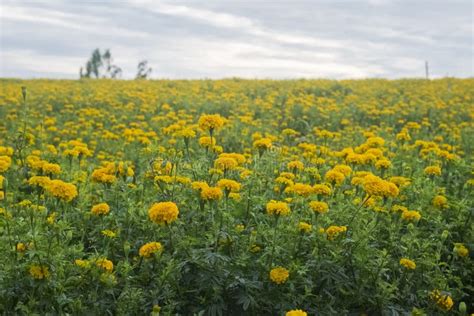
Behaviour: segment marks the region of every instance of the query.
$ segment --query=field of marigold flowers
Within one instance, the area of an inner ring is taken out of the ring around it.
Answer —
[[[354,81],[306,80],[284,81],[256,80],[142,81],[84,80],[78,81],[0,80],[0,215],[0,311],[6,315],[288,315],[467,315],[474,312],[473,218],[474,162],[474,79],[447,79],[431,80],[360,80]]]

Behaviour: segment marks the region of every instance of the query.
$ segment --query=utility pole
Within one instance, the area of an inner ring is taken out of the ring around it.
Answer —
[[[426,79],[429,79],[429,66],[428,61],[425,61],[425,73]]]

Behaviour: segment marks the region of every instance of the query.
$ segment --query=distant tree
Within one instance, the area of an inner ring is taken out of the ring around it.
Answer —
[[[147,79],[148,77],[151,73],[152,72],[152,68],[148,66],[148,61],[144,60],[140,62],[139,63],[137,69],[138,69],[136,77],[136,79]]]
[[[112,64],[113,62],[112,56],[108,48],[102,55],[97,47],[92,53],[91,57],[87,62],[85,66],[85,71],[83,67],[80,68],[80,78],[116,78],[120,77],[122,72],[121,68],[116,65]]]

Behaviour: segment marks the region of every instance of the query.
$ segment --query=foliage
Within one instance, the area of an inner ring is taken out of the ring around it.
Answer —
[[[474,132],[473,79],[331,81],[327,80],[265,81],[234,79],[215,81],[95,81],[1,80],[0,99],[0,245],[0,311],[5,314],[232,315],[322,315],[465,315],[473,310],[473,164]],[[97,49],[85,71],[91,76],[100,77],[99,68],[109,65]]]
[[[140,62],[139,63],[137,67],[137,72],[136,79],[147,79],[151,73],[152,72],[152,68],[148,66],[148,61],[144,60]]]
[[[112,79],[120,77],[122,72],[122,69],[116,65],[112,64],[113,60],[109,48],[102,54],[98,48],[92,52],[90,59],[87,62],[85,66],[85,71],[81,66],[80,71],[80,78],[93,78],[91,77],[100,78],[112,78]]]

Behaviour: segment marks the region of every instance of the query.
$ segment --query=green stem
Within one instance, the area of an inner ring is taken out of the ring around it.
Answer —
[[[273,261],[274,252],[275,248],[275,244],[276,234],[278,226],[279,215],[276,215],[275,220],[273,235],[272,240],[272,246],[271,253],[269,258],[269,262],[268,266],[270,270],[271,269]]]

